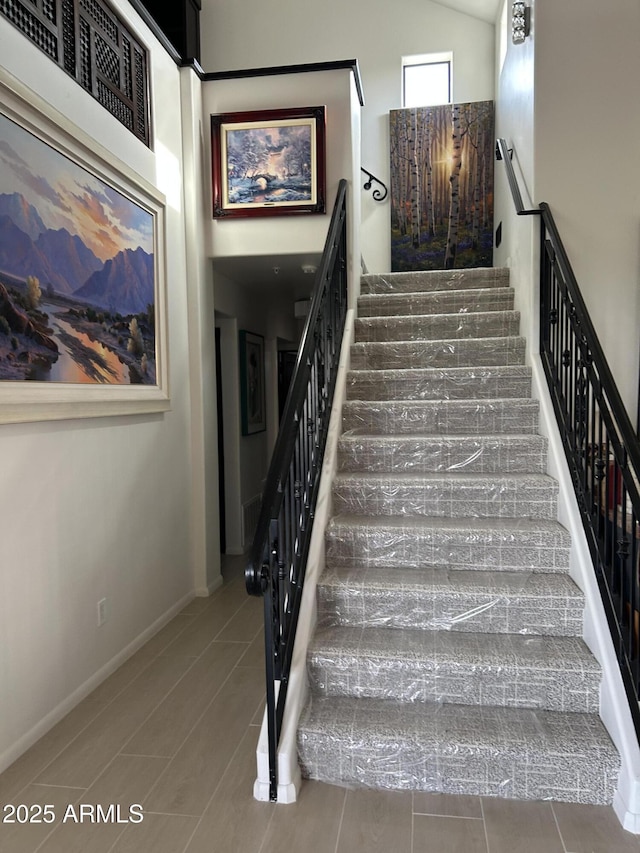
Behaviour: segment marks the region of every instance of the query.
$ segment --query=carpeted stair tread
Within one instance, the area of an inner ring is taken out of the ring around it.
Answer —
[[[308,668],[312,692],[321,695],[343,695],[463,704],[482,704],[588,713],[598,713],[601,668],[580,637],[542,636],[406,629],[402,630],[374,627],[347,627],[338,625],[319,628],[308,650]]]
[[[408,472],[379,473],[356,472],[336,475],[333,484],[333,509],[336,514],[344,513],[374,515],[413,515],[457,518],[462,517],[553,519],[557,514],[557,481],[547,475],[527,473],[519,474],[421,473]]]
[[[361,276],[361,293],[431,292],[441,290],[486,287],[509,287],[509,268],[488,268],[427,271],[416,271],[376,274],[372,273]]]
[[[597,715],[487,706],[468,706],[433,703],[407,703],[381,699],[313,696],[301,717],[298,741],[303,776],[335,784],[513,798],[527,800],[550,799],[580,803],[611,804],[621,760]]]
[[[510,633],[539,636],[580,636],[582,632],[582,613],[585,596],[568,575],[559,573],[547,575],[527,572],[451,569],[433,566],[424,568],[367,566],[353,564],[325,569],[318,583],[318,625],[333,625],[466,632]]]
[[[523,433],[537,434],[539,415],[539,401],[526,397],[521,398],[482,400],[473,399],[397,400],[348,400],[343,404],[342,413],[343,429],[351,435],[411,435],[418,433],[442,435],[491,434]]]
[[[480,288],[431,292],[417,292],[398,294],[365,294],[358,297],[358,317],[369,317],[419,314],[426,315],[436,314],[469,313],[492,311],[506,311],[513,310],[514,300],[514,290],[510,287],[501,288]]]
[[[519,335],[520,315],[518,311],[502,311],[422,315],[399,315],[392,317],[360,317],[355,320],[355,342],[378,341],[401,341],[430,339],[496,337],[515,336]]]
[[[487,435],[435,435],[431,434],[395,435],[364,435],[343,433],[338,442],[338,470],[346,472],[364,471],[369,473],[402,471],[421,473],[435,472],[464,473],[542,473],[546,470],[547,442],[543,436],[527,434]]]
[[[343,514],[332,517],[326,529],[326,565],[347,565],[357,561],[365,565],[404,566],[418,567],[439,565],[455,568],[549,572],[568,571],[570,539],[568,532],[558,522],[546,520],[467,518],[436,518],[409,516],[373,516]]]
[[[526,343],[524,338],[517,336],[504,336],[492,338],[468,338],[436,340],[393,341],[373,342],[358,342],[351,346],[351,369],[384,369],[405,368],[409,363],[413,368],[432,367],[491,366],[524,364]]]
[[[531,368],[523,365],[510,366],[491,366],[377,370],[350,370],[347,375],[347,399],[384,400],[403,399],[486,399],[515,397],[520,399],[531,392]]]

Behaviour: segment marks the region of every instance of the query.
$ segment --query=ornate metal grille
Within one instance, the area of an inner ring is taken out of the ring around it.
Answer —
[[[0,0],[0,12],[26,36],[98,100],[107,110],[146,144],[150,145],[147,67],[147,53],[130,32],[102,0]]]
[[[45,15],[40,12],[35,5],[32,10],[16,0],[0,0],[0,11],[35,44],[50,57],[58,63],[58,43],[57,34],[50,29],[50,23]]]

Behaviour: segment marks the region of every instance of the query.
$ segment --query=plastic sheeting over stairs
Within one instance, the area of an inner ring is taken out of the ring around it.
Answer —
[[[333,493],[334,515],[326,528],[326,568],[317,585],[318,626],[308,653],[310,697],[298,727],[298,748],[303,775],[336,784],[604,804],[613,801],[620,759],[597,713],[601,670],[581,638],[584,597],[568,574],[570,536],[556,520],[557,483],[546,474],[546,441],[537,434],[537,403],[530,397],[531,381],[507,270],[484,269],[364,276],[358,314]]]

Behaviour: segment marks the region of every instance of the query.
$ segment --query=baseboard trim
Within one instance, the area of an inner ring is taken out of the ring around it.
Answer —
[[[200,588],[196,588],[195,593],[194,593],[196,597],[207,597],[211,596],[214,592],[222,586],[223,582],[223,578],[221,575],[215,580],[209,584],[205,587]]]
[[[45,735],[95,689],[157,633],[194,598],[195,592],[191,591],[183,597],[122,650],[104,665],[26,733],[14,743],[12,747],[0,755],[0,773],[2,773],[32,746]]]

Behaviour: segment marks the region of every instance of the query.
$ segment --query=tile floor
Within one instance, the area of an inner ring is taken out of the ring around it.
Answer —
[[[210,599],[196,599],[0,777],[0,804],[50,806],[40,814],[52,823],[0,824],[0,853],[279,853],[284,847],[316,853],[559,853],[640,853],[640,838],[622,831],[611,808],[435,795],[351,790],[305,782],[297,804],[285,806],[257,802],[251,797],[263,694],[261,602],[246,596],[242,574],[244,558],[224,558],[225,583]],[[87,806],[121,804],[108,823],[92,823]],[[138,815],[132,804],[144,806],[143,821],[117,823]]]

